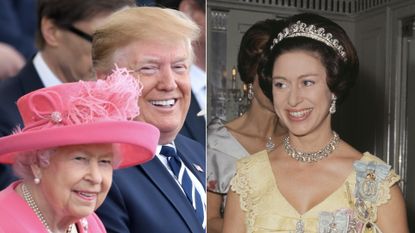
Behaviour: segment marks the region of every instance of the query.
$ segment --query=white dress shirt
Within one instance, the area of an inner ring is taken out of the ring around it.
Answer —
[[[207,87],[206,89],[207,83],[207,79],[206,72],[201,69],[195,65],[194,64],[190,66],[189,76],[190,74],[191,85],[192,91],[202,111],[206,111],[206,103]],[[206,114],[204,114],[205,119],[206,118]]]
[[[35,56],[33,60],[33,63],[36,70],[41,80],[45,87],[49,87],[54,86],[62,83],[63,82],[59,79],[57,77],[51,70],[45,62],[40,51]]]

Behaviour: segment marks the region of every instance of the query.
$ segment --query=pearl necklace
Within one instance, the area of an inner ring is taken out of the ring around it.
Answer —
[[[48,233],[52,233],[48,224],[42,213],[40,211],[27,186],[23,183],[22,182],[21,188],[23,196],[25,200],[33,211],[34,211],[37,216],[46,229]],[[73,224],[70,224],[66,232],[68,233],[72,232],[72,230]]]
[[[283,140],[283,142],[284,148],[287,154],[298,161],[303,162],[312,163],[321,160],[326,157],[336,149],[336,146],[340,139],[337,133],[333,131],[333,137],[330,141],[325,147],[320,150],[316,152],[302,152],[298,151],[294,148],[291,146],[289,136],[286,136]]]

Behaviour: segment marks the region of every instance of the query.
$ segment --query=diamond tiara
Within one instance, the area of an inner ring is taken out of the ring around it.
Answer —
[[[325,33],[325,28],[318,28],[314,25],[308,25],[298,20],[297,23],[291,25],[283,29],[282,32],[278,33],[277,37],[273,39],[273,42],[270,48],[273,49],[275,45],[282,41],[283,39],[293,37],[298,37],[300,36],[310,38],[322,42],[328,46],[332,47],[342,57],[344,61],[347,61],[346,53],[343,47],[336,38],[335,40],[331,33]]]

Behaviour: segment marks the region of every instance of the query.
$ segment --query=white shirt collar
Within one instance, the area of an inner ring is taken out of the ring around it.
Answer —
[[[189,74],[191,82],[191,85],[192,91],[201,109],[204,110],[206,109],[206,97],[207,89],[206,91],[207,81],[206,72],[201,69],[195,65],[193,63],[190,68]]]
[[[57,78],[57,77],[51,70],[46,63],[41,54],[41,52],[38,52],[35,56],[33,60],[33,63],[36,70],[41,80],[45,87],[48,87],[60,84],[62,84],[62,81]]]

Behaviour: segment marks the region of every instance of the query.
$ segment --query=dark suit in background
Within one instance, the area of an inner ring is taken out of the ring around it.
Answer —
[[[180,134],[190,138],[197,141],[203,145],[206,145],[206,125],[205,118],[202,114],[202,116],[197,116],[197,115],[201,110],[201,109],[192,91],[191,97],[191,101],[188,113],[187,113],[185,121],[183,126],[180,132]]]
[[[29,61],[25,66],[18,74],[16,77],[10,78],[0,82],[0,137],[9,135],[18,126],[23,127],[23,123],[17,108],[16,101],[22,96],[30,92],[45,87],[41,81],[39,76],[34,67],[33,62]],[[14,175],[9,165],[0,164],[0,190],[5,188],[13,181],[17,179]]]
[[[22,127],[23,125],[22,120],[18,111],[16,103],[19,98],[24,95],[30,92],[45,87],[36,71],[32,62],[28,62],[23,69],[19,72],[17,76],[3,81],[0,84],[0,136],[5,136],[11,134],[13,129],[15,129],[18,125]]]
[[[0,0],[0,41],[8,44],[12,46],[17,50],[29,61],[31,57],[36,51],[35,45],[36,21],[37,21],[36,17],[37,13],[36,10],[36,6],[37,0]]]

